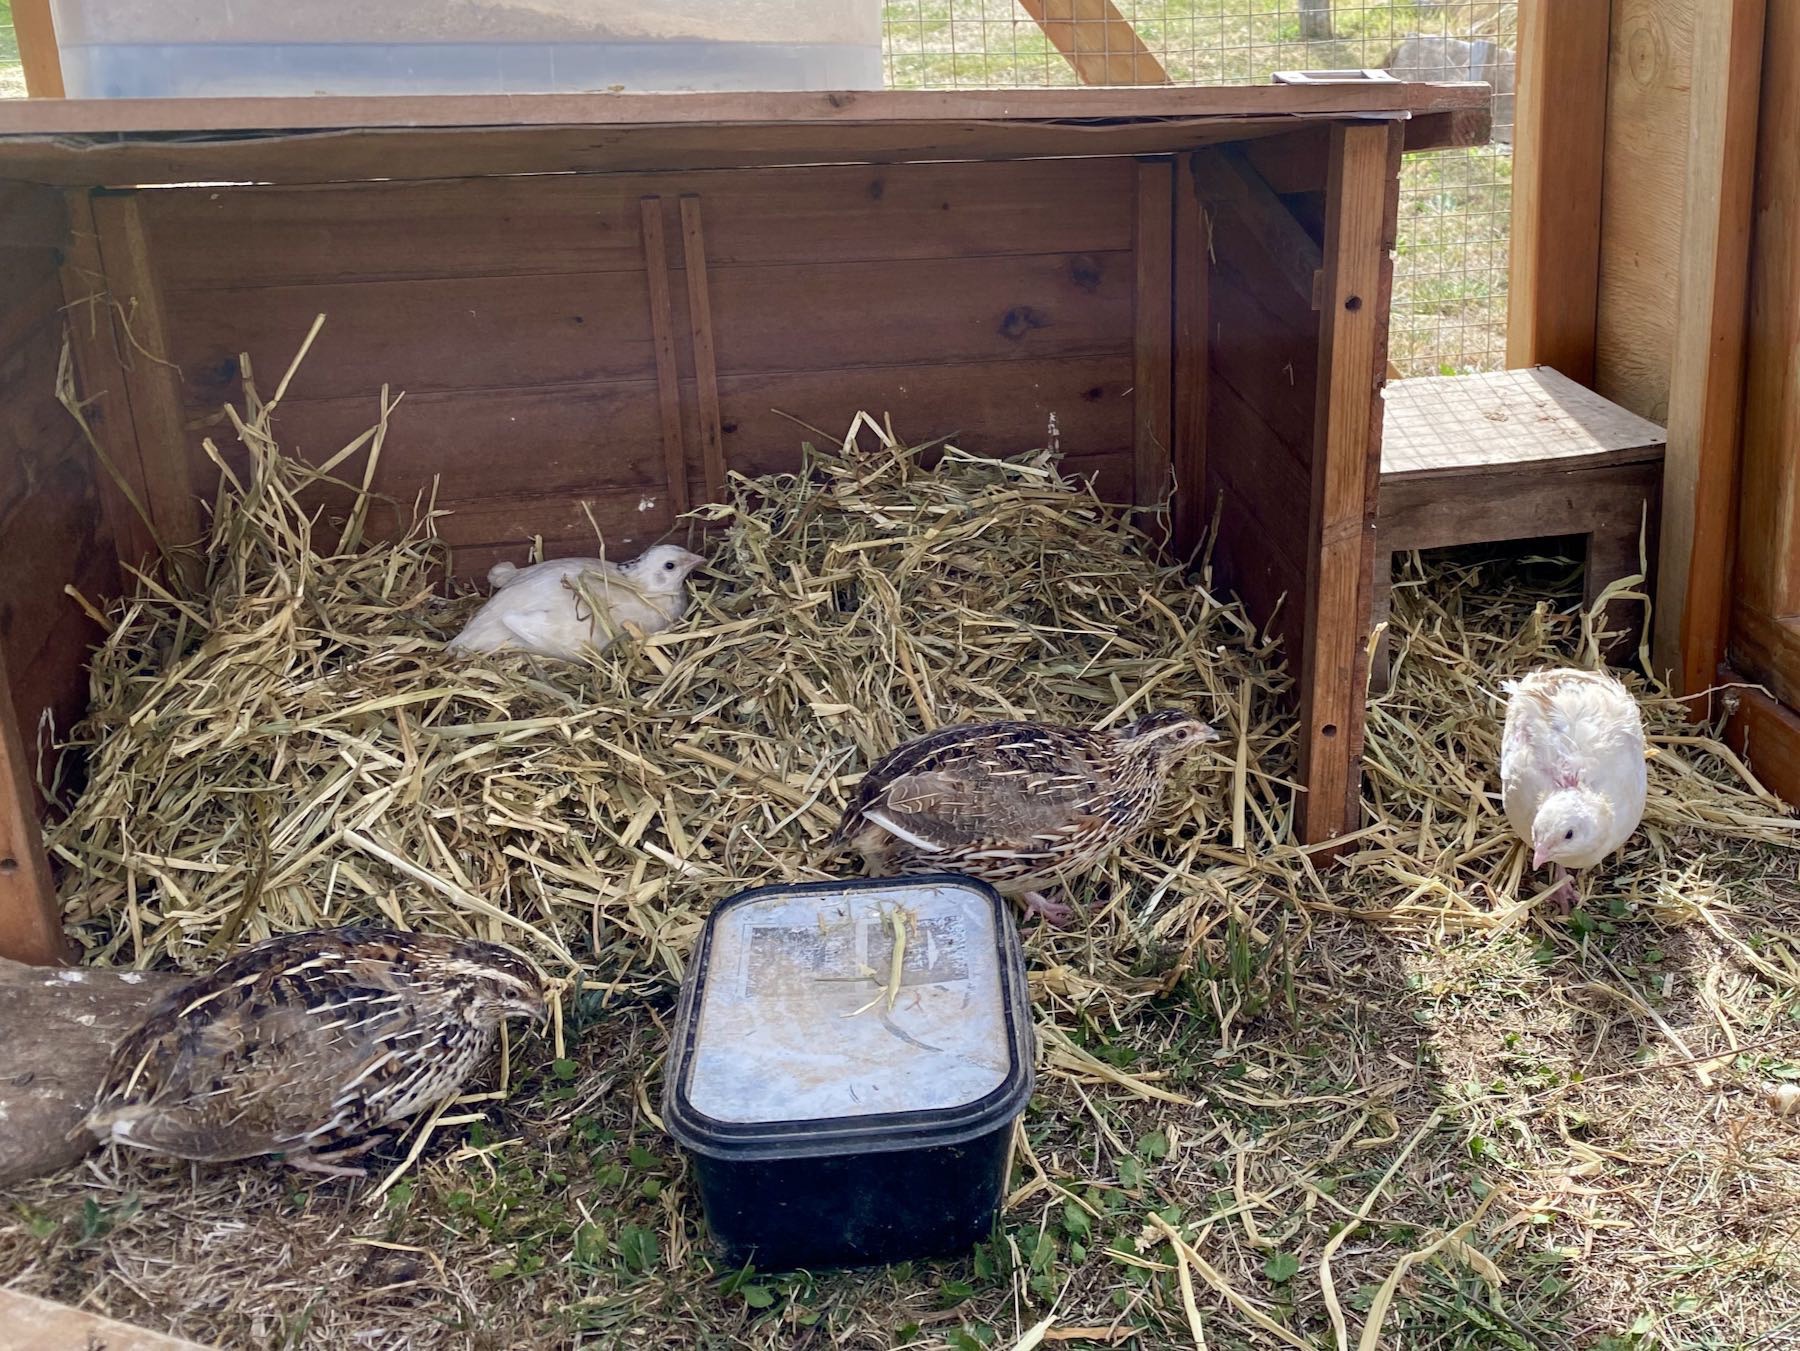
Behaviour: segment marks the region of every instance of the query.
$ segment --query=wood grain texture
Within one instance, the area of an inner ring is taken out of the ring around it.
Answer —
[[[93,1348],[97,1351],[207,1351],[201,1344],[165,1335],[15,1290],[0,1291],[0,1351],[41,1351],[52,1347]]]
[[[1520,0],[1507,355],[1509,367],[1549,365],[1583,384],[1593,381],[1596,336],[1602,177],[1604,170],[1611,0]]]
[[[171,547],[194,542],[201,533],[199,503],[184,446],[182,374],[174,359],[163,295],[144,227],[139,194],[97,194],[91,202],[117,338],[116,349],[144,476],[146,507],[160,537]]]
[[[726,475],[722,438],[712,304],[710,294],[701,200],[698,195],[688,194],[679,199],[691,327],[692,363],[697,386],[703,471],[708,500],[720,500],[724,494]]]
[[[1613,0],[1603,173],[1604,192],[1597,299],[1594,387],[1604,396],[1656,422],[1666,422],[1678,308],[1669,302],[1677,293],[1683,244],[1683,208],[1695,23],[1703,8],[1728,9],[1730,0],[1709,0],[1705,6],[1690,0]]]
[[[1800,161],[1792,149],[1800,140],[1800,7],[1783,4],[1768,7],[1753,206],[1755,223],[1751,254],[1748,339],[1743,407],[1741,474],[1729,662],[1749,678],[1767,683],[1792,707],[1800,707],[1800,503],[1800,387],[1794,380],[1794,353],[1800,349]]]
[[[1381,388],[1385,379],[1401,138],[1382,126],[1350,125],[1333,129],[1332,171],[1328,188],[1318,387],[1316,402],[1304,645],[1299,674],[1300,775],[1308,790],[1300,805],[1299,838],[1306,844],[1322,843],[1352,830],[1360,818],[1360,761],[1382,425]]]
[[[641,198],[643,253],[655,363],[660,435],[671,508],[678,514],[688,509],[686,454],[683,437],[679,379],[677,367],[668,255],[665,238],[662,197],[652,195]]]
[[[1174,494],[1171,525],[1177,556],[1185,560],[1195,555],[1207,525],[1204,491],[1208,361],[1208,233],[1195,174],[1194,155],[1179,157],[1174,188],[1174,275],[1175,305],[1172,444]]]
[[[1194,159],[1201,190],[1211,206],[1238,212],[1290,288],[1315,309],[1324,257],[1319,241],[1308,231],[1237,147],[1225,147],[1215,151],[1200,152]]]
[[[1729,690],[1726,695],[1734,707],[1726,726],[1726,740],[1743,758],[1765,787],[1792,806],[1800,807],[1800,713],[1753,687]],[[1722,686],[1742,683],[1746,678],[1729,666],[1720,668],[1715,682]]]
[[[968,258],[997,255],[1126,251],[1132,247],[1132,160],[880,165],[708,173],[550,175],[545,177],[282,187],[261,186],[152,194],[142,206],[163,282],[168,291],[641,270],[641,197],[705,192],[709,263],[714,267],[852,262],[888,258]],[[671,249],[670,267],[684,267],[680,249]]]
[[[27,96],[34,99],[62,99],[66,93],[52,11],[52,0],[12,0],[11,11],[15,39],[24,76]]]
[[[1745,352],[1749,252],[1766,6],[1764,0],[1730,0],[1696,8],[1676,316],[1670,383],[1654,662],[1680,694],[1708,688],[1726,650]],[[1689,705],[1696,719],[1704,715],[1703,700]]]
[[[0,708],[0,957],[32,964],[54,964],[65,958],[65,943],[54,881],[43,846],[27,738],[10,700]],[[0,691],[13,689],[4,652],[0,647]]]
[[[1039,25],[1051,42],[1069,62],[1084,86],[1169,85],[1169,76],[1111,0],[1020,0],[1020,5]]]
[[[1170,496],[1174,297],[1173,262],[1173,163],[1167,159],[1141,162],[1137,171],[1134,312],[1134,380],[1135,504],[1142,508],[1156,508],[1165,504]]]
[[[1549,367],[1533,369],[1390,381],[1386,389],[1382,454],[1383,490],[1401,477],[1457,475],[1515,464],[1528,472],[1660,458],[1667,436],[1662,428],[1614,404]]]
[[[1639,525],[1647,508],[1654,517],[1661,476],[1659,456],[1645,455],[1637,460],[1569,469],[1553,462],[1516,466],[1474,466],[1460,475],[1382,477],[1378,528],[1381,548],[1392,552],[1488,542],[1598,533],[1630,539],[1631,571],[1635,571]]]

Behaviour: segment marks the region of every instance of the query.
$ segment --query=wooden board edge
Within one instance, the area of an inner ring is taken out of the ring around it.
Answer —
[[[1139,162],[1136,177],[1134,240],[1134,433],[1134,503],[1142,510],[1156,510],[1168,502],[1170,485],[1174,300],[1173,263],[1173,206],[1174,164],[1166,158]]]
[[[4,653],[0,652],[0,773],[0,957],[34,965],[56,965],[66,960],[67,952],[55,882],[43,841],[28,751],[33,729],[20,725]]]
[[[1602,196],[1611,5],[1601,0],[1520,0],[1506,364],[1513,367],[1549,365],[1585,385],[1593,381],[1597,324]]]
[[[1766,788],[1792,807],[1800,807],[1800,714],[1770,696],[1762,688],[1744,685],[1744,677],[1727,665],[1716,670],[1717,684],[1742,686],[1725,692],[1729,712],[1725,738]]]
[[[1300,779],[1307,791],[1299,804],[1298,839],[1309,846],[1342,836],[1360,819],[1360,773],[1368,657],[1366,643],[1372,603],[1383,401],[1387,351],[1387,309],[1391,293],[1402,136],[1397,126],[1347,124],[1333,129],[1320,319],[1320,367],[1316,398],[1310,537],[1316,550],[1308,565],[1303,658],[1298,666]]]
[[[1654,631],[1654,664],[1682,694],[1704,689],[1725,657],[1730,617],[1749,301],[1750,255],[1766,0],[1727,0],[1697,9],[1691,111],[1664,485],[1659,595]]]

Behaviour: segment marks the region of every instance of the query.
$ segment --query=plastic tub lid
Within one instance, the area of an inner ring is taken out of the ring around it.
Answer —
[[[665,1125],[683,1147],[719,1156],[788,1157],[957,1143],[986,1133],[1020,1113],[1033,1088],[1034,1051],[1022,954],[1009,910],[992,888],[972,878],[947,875],[776,886],[743,893],[722,903],[709,918],[690,966],[677,1018],[665,1093]],[[898,983],[893,979],[897,929],[901,935]]]

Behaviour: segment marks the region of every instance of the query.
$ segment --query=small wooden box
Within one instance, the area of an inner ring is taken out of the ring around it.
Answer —
[[[794,469],[800,437],[778,408],[825,428],[884,411],[909,439],[954,435],[964,450],[1004,454],[1043,444],[1053,414],[1068,461],[1115,500],[1172,508],[1175,548],[1191,552],[1219,502],[1218,576],[1285,637],[1300,709],[1301,836],[1324,842],[1354,824],[1397,178],[1401,149],[1476,143],[1487,136],[1487,87],[1379,82],[1339,85],[931,93],[341,98],[0,104],[0,202],[9,262],[0,279],[0,657],[4,657],[0,812],[0,951],[49,951],[53,912],[28,770],[41,716],[65,726],[84,708],[83,660],[98,632],[63,588],[103,601],[150,541],[52,393],[65,327],[73,334],[74,375],[101,443],[170,540],[196,537],[213,472],[199,445],[238,386],[240,352],[267,374],[284,369],[317,312],[329,323],[282,408],[284,445],[326,454],[368,424],[379,382],[406,392],[373,486],[405,499],[436,475],[457,572],[473,576],[539,534],[552,554],[592,547],[584,499],[620,556],[660,537],[685,508],[721,494],[727,473]],[[4,922],[7,900],[40,923],[35,948]]]
[[[1585,537],[1584,605],[1592,605],[1608,584],[1640,571],[1640,544],[1651,582],[1657,553],[1665,431],[1547,367],[1487,374],[1398,380],[1386,388],[1377,550],[1374,558],[1372,626],[1388,619],[1393,554],[1416,549],[1562,536]],[[1371,688],[1386,689],[1389,646],[1384,633],[1373,666]],[[1607,626],[1626,635],[1618,647],[1629,651],[1631,632],[1619,618]]]

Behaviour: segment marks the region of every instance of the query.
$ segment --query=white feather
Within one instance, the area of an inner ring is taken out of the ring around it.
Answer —
[[[1575,786],[1601,796],[1611,809],[1611,823],[1587,856],[1563,860],[1568,867],[1591,867],[1629,840],[1641,821],[1647,796],[1645,744],[1638,704],[1619,682],[1605,673],[1564,668],[1537,672],[1505,686],[1509,698],[1502,741],[1501,774],[1504,808],[1510,824],[1528,844],[1533,840],[1533,824],[1546,799],[1560,790]]]
[[[704,560],[676,546],[661,545],[625,566],[594,558],[556,559],[521,568],[502,562],[490,569],[488,579],[495,592],[445,649],[456,653],[523,651],[566,660],[577,660],[585,647],[603,650],[630,625],[648,635],[666,630],[686,613],[688,598],[685,586],[687,575]]]

